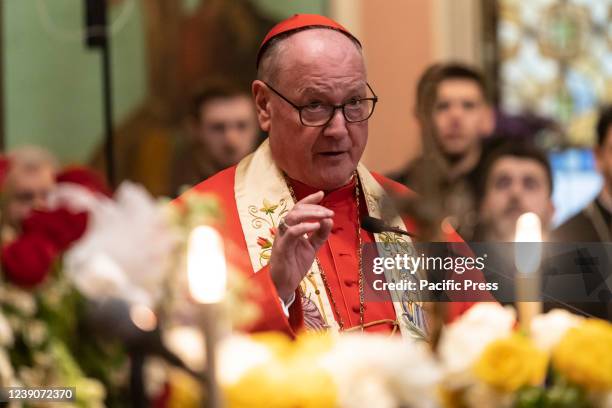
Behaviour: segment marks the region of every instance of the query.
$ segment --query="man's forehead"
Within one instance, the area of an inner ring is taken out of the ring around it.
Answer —
[[[353,78],[352,82],[360,81],[365,85],[365,67],[362,55],[356,45],[348,38],[342,34],[328,29],[310,29],[296,34],[284,40],[281,51],[282,53],[277,60],[282,74],[295,85],[301,82],[305,85],[309,81],[308,77],[323,78],[332,81],[336,79]]]
[[[503,156],[497,159],[493,166],[492,171],[494,175],[510,174],[521,175],[527,173],[546,177],[546,169],[540,162],[532,158],[513,156],[507,155],[509,156]]]
[[[480,85],[474,80],[469,78],[446,78],[439,82],[436,88],[438,97],[442,96],[441,94],[445,94],[443,96],[451,96],[448,94],[455,94],[459,93],[463,94],[468,93],[474,96],[484,99],[485,95],[484,95]]]
[[[339,84],[342,90],[348,93],[364,91],[366,87],[366,80],[357,76],[354,77],[338,78],[326,78],[326,80],[315,81],[311,81],[307,78],[301,78],[300,81],[296,82],[296,91],[301,94],[315,94],[324,93],[338,88]]]
[[[313,28],[298,32],[282,40],[284,50],[289,51],[295,51],[296,56],[303,56],[304,53],[311,54],[315,54],[328,53],[339,56],[353,53],[360,56],[361,52],[357,45],[348,37],[344,34],[335,30],[324,28]]]

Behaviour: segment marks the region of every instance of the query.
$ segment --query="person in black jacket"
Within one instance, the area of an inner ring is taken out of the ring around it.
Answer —
[[[596,198],[583,209],[560,226],[553,232],[553,236],[556,241],[569,242],[605,242],[612,241],[612,234],[611,230],[612,222],[612,104],[602,109],[596,128],[597,138],[597,145],[594,150],[597,167],[604,180],[603,186]]]

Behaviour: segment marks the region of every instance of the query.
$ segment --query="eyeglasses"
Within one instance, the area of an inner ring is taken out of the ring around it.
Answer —
[[[369,98],[354,98],[343,104],[333,105],[316,102],[300,106],[294,103],[272,87],[268,83],[264,82],[267,87],[299,112],[300,121],[302,125],[310,127],[324,127],[331,121],[337,109],[341,110],[345,119],[349,123],[353,123],[365,121],[372,115],[376,104],[378,102],[378,98],[372,89],[369,84],[365,83],[373,96]]]

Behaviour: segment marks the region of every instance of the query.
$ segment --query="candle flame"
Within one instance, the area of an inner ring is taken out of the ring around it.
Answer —
[[[207,304],[220,302],[224,297],[226,289],[226,281],[227,269],[224,255],[222,239],[218,232],[210,226],[198,226],[190,234],[187,264],[189,287],[191,295],[197,302]]]
[[[542,247],[541,242],[542,238],[541,221],[537,214],[530,212],[521,215],[517,220],[516,227],[515,244],[515,257],[515,263],[519,272],[525,274],[531,274],[537,271],[541,263]]]

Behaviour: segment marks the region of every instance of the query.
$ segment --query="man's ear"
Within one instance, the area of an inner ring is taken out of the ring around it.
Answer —
[[[264,132],[268,132],[270,128],[271,117],[270,108],[270,104],[269,93],[266,86],[263,82],[259,80],[255,80],[252,84],[252,93],[255,105],[256,112],[259,124],[261,128]]]

